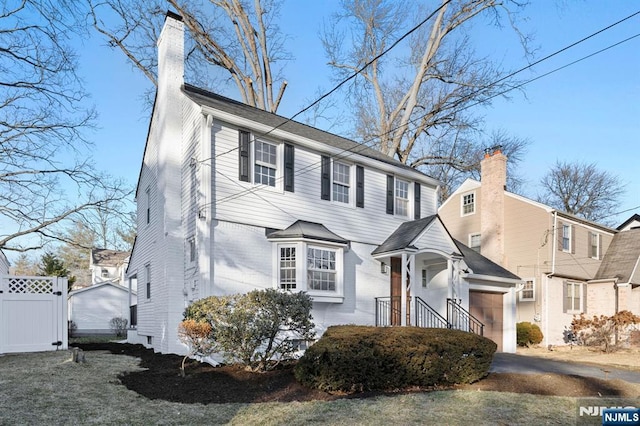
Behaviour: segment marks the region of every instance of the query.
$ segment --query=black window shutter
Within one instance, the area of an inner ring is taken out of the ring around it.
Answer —
[[[421,215],[421,187],[419,183],[415,181],[414,186],[414,219],[420,219]]]
[[[559,221],[557,223],[557,246],[559,251],[563,251],[563,246],[564,230],[563,223]]]
[[[321,199],[326,200],[330,200],[330,158],[322,155],[321,160]]]
[[[356,169],[356,207],[364,208],[364,167],[357,164]]]
[[[244,131],[240,130],[239,133],[239,180],[242,181],[249,182],[249,132]]]
[[[394,214],[394,176],[392,175],[387,175],[387,186],[386,209],[386,213],[389,214]]]
[[[290,192],[294,192],[294,146],[289,144],[284,144],[284,190]]]

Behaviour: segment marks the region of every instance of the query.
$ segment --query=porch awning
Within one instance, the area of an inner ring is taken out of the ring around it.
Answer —
[[[341,244],[348,245],[349,241],[334,233],[321,224],[302,220],[297,220],[297,221],[285,229],[283,230],[267,230],[266,235],[268,239],[306,239],[330,242]]]
[[[411,245],[425,229],[430,224],[437,218],[437,214],[420,219],[402,223],[387,239],[372,252],[372,255],[376,255],[408,249],[417,249]]]

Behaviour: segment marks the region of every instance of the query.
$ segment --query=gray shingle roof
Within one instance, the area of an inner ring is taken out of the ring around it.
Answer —
[[[410,244],[414,241],[425,228],[437,218],[437,215],[432,215],[427,217],[412,221],[402,223],[387,239],[372,252],[372,255],[396,251],[411,248]]]
[[[91,249],[92,262],[94,265],[109,266],[117,266],[123,264],[124,262],[130,254],[130,252],[105,249]]]
[[[187,97],[197,104],[206,106],[262,124],[313,140],[344,151],[346,155],[351,152],[370,158],[375,159],[432,179],[423,173],[365,145],[353,141],[289,119],[282,116],[259,109],[188,84],[184,84],[183,91]]]
[[[278,230],[267,232],[267,238],[272,239],[301,238],[306,238],[316,240],[339,243],[342,244],[348,244],[348,241],[328,229],[322,224],[299,220],[283,230]]]
[[[615,235],[610,245],[594,278],[599,279],[618,278],[619,282],[626,283],[631,282],[633,278],[632,275],[640,257],[640,229],[632,229],[620,232]],[[636,282],[633,284],[640,284],[640,282]]]
[[[467,246],[458,240],[454,240],[461,251],[465,262],[474,274],[491,276],[503,278],[519,280],[521,278],[514,274]]]
[[[437,214],[420,219],[402,223],[385,241],[372,252],[372,255],[386,253],[390,253],[406,249],[416,249],[411,244],[418,238],[425,228],[438,218]],[[490,276],[509,279],[519,280],[519,277],[468,247],[459,241],[452,238],[464,259],[465,262],[474,274]]]

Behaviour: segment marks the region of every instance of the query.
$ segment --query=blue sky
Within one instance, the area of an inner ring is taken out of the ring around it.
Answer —
[[[627,186],[615,223],[620,223],[635,213],[640,213],[640,177],[638,173],[640,154],[640,36],[616,47],[525,86],[525,94],[513,92],[510,100],[496,99],[492,108],[476,111],[485,117],[487,130],[504,129],[510,134],[531,140],[531,144],[522,164],[522,173],[527,180],[524,189],[525,195],[534,197],[538,191],[537,183],[556,161],[596,163],[598,167],[618,176]],[[110,50],[98,36],[85,41],[79,52],[83,75],[99,114],[98,129],[91,137],[95,142],[95,157],[98,167],[135,185],[139,172],[149,119],[149,110],[142,97],[149,84],[141,74],[130,66],[119,51]],[[289,117],[298,112],[313,97],[318,87],[331,88],[326,60],[318,36],[323,19],[327,19],[338,3],[334,0],[321,2],[314,1],[286,0],[283,6],[281,28],[289,37],[288,49],[296,59],[288,63],[284,71],[289,84],[279,114]],[[526,31],[535,33],[536,58],[544,57],[640,10],[640,2],[615,0],[605,2],[598,0],[572,1],[537,1],[525,14],[530,18],[524,25]],[[531,79],[640,33],[640,14],[631,19],[521,74],[522,79]],[[491,28],[474,28],[474,34],[486,53],[503,62],[506,68],[519,69],[527,63],[518,44]]]

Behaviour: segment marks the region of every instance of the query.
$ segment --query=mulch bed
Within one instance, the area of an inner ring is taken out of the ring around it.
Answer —
[[[364,398],[383,395],[413,392],[427,392],[435,389],[415,388],[393,392],[371,392],[349,395],[336,395],[304,387],[295,380],[291,364],[275,370],[263,373],[249,372],[238,366],[230,365],[214,367],[209,364],[188,360],[185,367],[186,377],[180,375],[181,356],[155,353],[141,345],[113,343],[74,344],[86,352],[98,350],[140,358],[140,365],[148,370],[123,373],[119,378],[123,385],[145,397],[183,403],[236,403],[281,402],[322,400],[326,401],[341,398]],[[609,380],[552,374],[501,374],[491,373],[485,378],[473,384],[456,386],[447,389],[495,391],[578,397],[597,396],[638,396],[637,389],[620,380]],[[92,359],[89,352],[86,356],[88,362]]]

